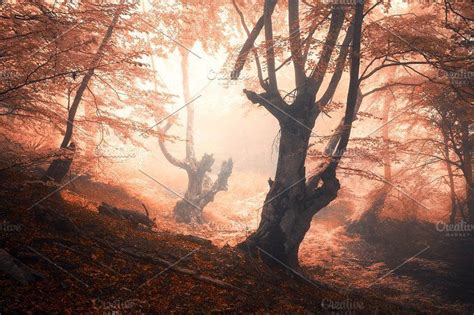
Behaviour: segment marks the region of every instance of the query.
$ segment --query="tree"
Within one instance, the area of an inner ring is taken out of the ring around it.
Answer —
[[[472,171],[472,139],[469,135],[469,125],[472,121],[474,114],[472,106],[463,99],[454,91],[448,85],[443,89],[428,83],[424,91],[426,94],[425,100],[419,104],[424,110],[428,110],[430,114],[427,119],[431,124],[431,127],[435,132],[430,141],[434,142],[433,146],[437,148],[436,153],[425,154],[436,161],[445,163],[448,175],[451,198],[451,211],[450,220],[454,223],[458,209],[462,216],[472,222],[474,217],[473,200],[473,189],[474,187]],[[455,191],[454,175],[453,167],[456,173],[460,173],[465,183],[465,201],[468,211],[467,216],[463,212],[463,205],[457,199]]]
[[[451,219],[453,223],[458,209],[464,217],[456,190],[456,180],[460,175],[465,180],[467,205],[469,205],[469,174],[472,167],[468,161],[473,159],[469,157],[468,141],[462,141],[462,135],[466,133],[468,121],[472,120],[472,91],[469,87],[472,83],[472,76],[469,71],[472,67],[472,55],[469,51],[467,40],[470,29],[469,19],[461,14],[466,8],[466,4],[446,2],[439,4],[430,4],[430,8],[421,12],[416,8],[409,8],[409,13],[385,17],[367,27],[369,32],[377,31],[381,41],[371,41],[370,52],[374,58],[369,64],[380,62],[372,71],[364,70],[362,76],[363,81],[376,72],[389,67],[403,68],[408,75],[404,76],[391,76],[391,82],[385,86],[395,87],[398,92],[405,92],[405,99],[409,104],[396,115],[396,124],[403,127],[403,120],[409,125],[412,131],[419,127],[423,128],[417,139],[403,140],[391,150],[399,154],[410,153],[407,157],[404,170],[397,172],[396,182],[406,183],[410,181],[408,174],[420,176],[417,189],[408,194],[415,194],[420,189],[419,184],[423,182],[421,172],[431,166],[431,172],[424,177],[434,177],[442,166],[447,171],[440,177],[435,177],[430,183],[435,182],[447,176],[451,202]],[[361,219],[373,218],[371,226],[377,226],[375,214],[384,206],[386,196],[384,187],[389,189],[393,184],[383,186],[379,194],[374,194],[373,202]],[[415,210],[421,205],[419,197],[415,198],[410,196],[411,201],[416,203],[411,207]],[[404,60],[403,55],[411,55],[411,60]],[[418,166],[419,157],[427,158]],[[382,132],[386,134],[387,125],[383,124]],[[390,174],[389,169],[385,168],[385,178]],[[417,30],[407,25],[420,25]]]
[[[391,190],[392,174],[389,129],[389,119],[391,103],[388,98],[392,97],[386,90],[382,99],[383,100],[382,119],[381,121],[382,125],[382,160],[384,175],[380,180],[383,182],[381,187],[377,187],[373,193],[372,199],[367,209],[356,223],[350,226],[348,230],[352,230],[352,226],[361,226],[371,236],[375,236],[375,229],[379,223],[380,219],[380,215],[385,206],[387,198]]]
[[[68,111],[67,127],[60,148],[65,149],[67,148],[74,151],[75,147],[73,143],[70,144],[73,132],[73,126],[76,114],[85,92],[94,73],[96,67],[97,67],[106,47],[110,40],[113,32],[116,26],[122,10],[123,10],[122,6],[125,1],[121,1],[115,13],[111,22],[108,27],[104,36],[92,60],[88,70],[82,80],[76,92],[71,106]],[[72,157],[68,157],[65,159],[58,159],[54,160],[46,172],[44,177],[46,180],[51,179],[57,182],[61,182],[69,170],[72,161]]]
[[[2,50],[8,58],[0,59],[1,66],[15,74],[10,80],[0,82],[0,104],[5,122],[12,126],[22,124],[37,134],[50,133],[49,140],[56,136],[55,131],[63,133],[61,151],[70,151],[65,149],[72,141],[78,149],[74,159],[83,158],[88,161],[93,157],[109,159],[107,154],[103,154],[104,147],[110,147],[104,136],[113,133],[120,141],[129,141],[140,146],[141,142],[134,139],[134,132],[146,130],[145,119],[151,116],[150,112],[159,114],[161,110],[161,100],[165,98],[163,93],[146,91],[137,85],[138,78],[144,80],[152,74],[147,65],[139,61],[147,51],[137,33],[142,33],[144,28],[134,11],[135,5],[130,3],[119,5],[99,4],[85,1],[75,6],[61,4],[51,5],[38,2],[24,4],[5,4],[1,21],[6,34],[2,41]],[[71,161],[70,156],[55,153],[50,155],[58,158],[51,167],[48,175],[59,181],[66,173]],[[127,105],[137,119],[124,120],[116,111]],[[81,105],[85,105],[85,115],[81,115]],[[100,139],[98,139],[96,125],[100,127]],[[57,168],[61,161],[69,165]],[[91,171],[93,164],[86,167]],[[1,132],[9,133],[7,128]],[[86,147],[86,152],[79,149]]]
[[[213,155],[205,153],[200,160],[195,155],[194,128],[194,101],[191,97],[189,83],[189,63],[190,51],[199,40],[207,50],[215,50],[219,45],[219,41],[222,37],[224,27],[218,12],[224,6],[214,2],[207,10],[200,10],[201,3],[197,1],[182,1],[178,3],[179,16],[174,11],[170,13],[175,18],[171,25],[177,29],[177,36],[172,49],[177,46],[181,59],[182,84],[183,96],[187,111],[186,128],[185,159],[176,159],[168,150],[165,143],[168,138],[165,137],[172,126],[171,118],[163,128],[159,128],[159,132],[164,136],[159,136],[159,146],[166,159],[173,165],[186,171],[188,178],[188,183],[184,198],[177,202],[173,210],[176,221],[187,223],[194,222],[203,223],[203,208],[209,203],[213,201],[215,196],[218,192],[227,190],[228,180],[232,172],[233,164],[232,159],[223,162],[216,180],[212,183],[208,175],[215,161]],[[158,5],[153,9],[161,16],[167,16],[166,11],[163,5]],[[202,23],[203,20],[212,20],[214,23]]]
[[[248,237],[239,247],[252,250],[262,249],[275,259],[294,267],[298,267],[298,250],[314,215],[336,198],[340,185],[336,175],[336,169],[349,141],[352,123],[355,115],[359,88],[359,75],[361,34],[363,15],[363,3],[357,2],[352,24],[347,32],[339,53],[337,65],[328,88],[320,99],[316,101],[316,96],[321,86],[327,70],[346,16],[346,11],[340,6],[332,6],[329,29],[321,51],[319,60],[307,76],[305,67],[308,57],[310,41],[316,26],[313,24],[305,41],[301,41],[299,0],[288,0],[289,42],[291,57],[293,64],[295,81],[294,100],[289,105],[279,93],[276,73],[274,40],[272,18],[277,0],[266,0],[264,4],[264,12],[254,27],[242,48],[233,71],[234,78],[238,77],[249,52],[261,30],[264,29],[265,39],[264,47],[268,77],[261,85],[263,93],[243,90],[250,102],[264,107],[278,120],[280,127],[279,152],[275,179],[270,181],[270,190],[266,197],[262,212],[262,218],[257,230]],[[339,140],[329,160],[314,172],[306,172],[305,163],[313,127],[322,108],[332,99],[342,74],[349,48],[352,41],[350,72],[350,80],[345,113]],[[315,15],[318,9],[313,7]]]
[[[428,160],[426,164],[441,163],[445,164],[448,178],[447,183],[449,187],[451,198],[451,221],[455,220],[457,209],[461,210],[462,216],[462,205],[458,202],[455,190],[455,174],[460,174],[464,181],[468,220],[473,223],[474,213],[474,203],[472,161],[472,141],[469,135],[469,124],[473,121],[474,115],[472,104],[472,62],[473,58],[468,38],[472,30],[470,19],[462,14],[470,7],[468,3],[457,3],[446,2],[432,5],[434,14],[428,13],[429,19],[416,16],[412,19],[419,19],[423,21],[423,29],[415,32],[420,38],[419,44],[415,47],[424,60],[418,63],[427,65],[416,69],[411,66],[404,66],[409,73],[420,77],[425,81],[410,96],[412,104],[420,112],[416,117],[418,121],[412,123],[420,125],[425,124],[430,136],[425,139],[410,141],[413,145],[419,145],[422,141],[430,143],[431,150],[427,152],[421,152]],[[402,29],[398,37],[405,38],[411,38],[414,30]],[[416,148],[413,152],[420,152]],[[438,31],[433,33],[433,28]]]

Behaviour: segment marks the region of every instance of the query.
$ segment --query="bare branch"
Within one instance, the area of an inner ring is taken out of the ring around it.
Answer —
[[[359,78],[360,58],[361,34],[363,18],[363,5],[364,1],[358,2],[357,1],[354,20],[354,29],[353,42],[351,54],[350,80],[349,85],[349,89],[347,97],[347,104],[344,119],[342,134],[336,151],[341,153],[341,155],[335,157],[335,165],[336,167],[341,158],[343,153],[346,149],[349,139],[352,127],[352,123],[354,119],[357,107],[357,105],[360,93],[359,85],[360,83]]]
[[[260,84],[263,89],[267,90],[268,87],[264,81],[260,62],[258,54],[254,47],[253,42],[250,48],[253,52],[257,69],[257,73],[259,81]],[[239,16],[241,21],[241,24],[245,31],[248,37],[250,38],[251,34],[246,24],[244,16],[242,12],[235,1],[236,0],[232,0],[233,5]],[[242,66],[243,68],[243,63]]]
[[[201,195],[196,198],[198,201],[198,206],[203,208],[209,203],[213,201],[216,194],[220,191],[227,191],[228,187],[228,180],[232,173],[233,165],[232,159],[223,162],[218,177],[210,189],[206,191]]]
[[[314,86],[311,87],[311,90],[317,93],[322,83],[328,67],[331,56],[335,46],[344,21],[345,16],[345,12],[340,6],[334,6],[331,12],[332,17],[330,25],[322,51],[321,56],[317,65],[313,70],[310,77],[313,81]]]
[[[274,93],[278,93],[278,86],[276,76],[275,65],[275,61],[274,40],[273,35],[272,16],[274,8],[276,4],[277,0],[265,0],[264,9],[264,16],[265,38],[265,52],[267,64],[267,69],[269,81],[269,90]]]
[[[285,114],[286,104],[279,95],[275,95],[270,93],[264,93],[258,94],[252,91],[244,89],[243,91],[246,95],[249,100],[254,104],[258,104],[262,106],[268,110],[277,120],[282,121],[288,117]]]
[[[338,58],[336,62],[336,67],[332,76],[329,84],[324,94],[316,104],[318,107],[327,105],[333,97],[341,78],[344,71],[344,68],[349,50],[349,46],[352,41],[352,34],[353,24],[349,28],[343,41],[341,49]]]
[[[172,124],[168,121],[166,125],[163,129],[159,129],[160,134],[158,138],[159,142],[159,146],[163,154],[168,161],[173,165],[180,168],[187,170],[189,170],[189,166],[184,160],[180,160],[172,156],[166,147],[165,142],[166,135],[167,131],[171,128]]]
[[[291,54],[293,61],[295,76],[295,80],[296,88],[298,89],[305,83],[306,77],[304,70],[304,65],[302,55],[302,45],[300,35],[299,10],[299,0],[289,0],[288,5],[289,29],[289,39]]]
[[[251,32],[241,49],[235,65],[233,70],[231,74],[231,79],[236,80],[239,76],[244,66],[250,51],[254,45],[256,40],[262,29],[264,25],[264,14],[258,20]],[[272,7],[270,8],[272,13],[277,1],[273,1],[275,2],[271,3]]]

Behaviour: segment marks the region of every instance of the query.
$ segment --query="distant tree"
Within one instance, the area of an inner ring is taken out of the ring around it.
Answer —
[[[474,214],[472,200],[473,196],[472,145],[472,139],[469,135],[469,126],[472,122],[474,118],[474,111],[471,104],[468,103],[448,86],[442,87],[428,83],[424,87],[422,92],[425,98],[420,100],[419,106],[419,110],[430,115],[424,115],[424,118],[418,116],[418,124],[426,122],[429,136],[424,140],[430,142],[431,151],[423,150],[422,155],[427,159],[427,163],[445,163],[448,179],[447,183],[449,187],[451,196],[451,211],[450,220],[454,223],[458,210],[463,218],[472,222]],[[455,184],[455,174],[460,174],[464,181],[465,191],[465,202],[461,201],[456,193]],[[420,145],[420,141],[413,141],[411,145]],[[463,212],[463,207],[467,205],[468,213]]]
[[[385,191],[400,183],[411,186],[412,190],[407,190],[404,196],[410,200],[414,212],[422,205],[419,192],[429,176],[430,189],[436,190],[433,185],[446,177],[451,199],[451,221],[454,222],[457,212],[466,217],[462,212],[463,206],[458,197],[465,192],[456,192],[456,179],[460,176],[464,178],[466,200],[465,205],[469,206],[472,178],[472,153],[470,158],[469,138],[465,136],[470,121],[474,119],[472,108],[472,53],[470,53],[469,34],[472,30],[468,17],[463,15],[468,5],[464,3],[443,2],[445,3],[432,3],[428,6],[412,2],[409,14],[388,15],[382,19],[369,25],[368,32],[375,34],[382,40],[373,40],[367,51],[374,57],[370,64],[374,64],[371,71],[364,69],[361,80],[365,80],[381,70],[399,68],[405,75],[391,75],[389,81],[380,88],[391,87],[400,100],[406,101],[406,106],[396,114],[393,121],[389,120],[389,124],[382,123],[381,132],[386,135],[389,127],[404,135],[399,138],[400,143],[396,144],[390,139],[392,153],[400,156],[405,154],[401,169],[392,180],[387,180],[388,168],[384,169],[385,176],[377,176],[377,179],[391,183],[379,189],[363,218],[372,217],[375,210],[380,210],[385,204]],[[406,128],[413,133],[417,128],[421,130],[417,138],[407,132]],[[442,167],[445,173],[442,177],[436,176]],[[383,153],[384,165],[388,165],[387,155]],[[411,55],[412,60],[401,57]],[[416,29],[409,25],[420,25]],[[419,180],[415,181],[413,176],[417,176]],[[454,133],[448,130],[455,128]]]
[[[178,201],[173,211],[177,222],[189,223],[194,222],[203,223],[203,208],[213,200],[218,191],[227,191],[228,179],[232,173],[233,165],[232,159],[223,162],[216,180],[212,183],[208,175],[211,171],[215,160],[213,155],[205,153],[199,160],[195,155],[194,127],[195,113],[193,101],[191,97],[189,82],[190,75],[189,70],[189,61],[190,55],[196,43],[200,42],[206,51],[216,51],[224,42],[225,23],[219,13],[228,5],[215,2],[211,2],[203,10],[201,1],[191,0],[183,0],[171,5],[153,3],[153,12],[158,16],[162,17],[161,21],[169,21],[171,28],[175,30],[175,39],[169,42],[171,50],[177,48],[181,58],[181,68],[183,96],[187,111],[186,128],[185,159],[179,159],[173,156],[168,150],[166,146],[167,135],[169,130],[173,125],[173,119],[169,119],[164,127],[158,129],[163,136],[159,137],[159,146],[166,159],[173,165],[186,171],[188,178],[188,185],[183,199]]]

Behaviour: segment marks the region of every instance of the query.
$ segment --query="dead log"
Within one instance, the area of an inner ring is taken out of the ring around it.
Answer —
[[[212,246],[212,241],[211,241],[207,239],[203,238],[193,235],[178,235],[178,237],[184,240],[192,242],[207,247]]]
[[[99,214],[113,217],[129,221],[130,222],[135,225],[139,225],[140,224],[151,228],[155,226],[155,221],[150,218],[146,215],[133,210],[128,209],[124,209],[115,207],[103,202],[98,208]]]
[[[4,249],[0,249],[0,271],[8,276],[13,279],[24,285],[28,284],[37,280],[44,279],[44,276],[24,264],[19,260],[12,256],[6,251]]]

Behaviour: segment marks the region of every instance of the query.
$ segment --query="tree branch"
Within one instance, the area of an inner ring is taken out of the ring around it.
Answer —
[[[312,93],[317,94],[318,91],[322,83],[328,67],[331,56],[335,46],[344,21],[345,15],[345,11],[338,6],[334,6],[332,10],[332,16],[330,26],[326,38],[322,51],[321,56],[317,65],[313,70],[310,76],[314,86],[311,87]]]
[[[257,69],[257,73],[260,85],[265,90],[269,89],[268,88],[267,84],[264,82],[263,77],[261,66],[258,54],[253,43],[252,44],[250,48],[253,52]],[[241,24],[245,31],[248,37],[249,39],[251,35],[251,33],[246,24],[244,16],[242,12],[235,1],[236,0],[232,0],[233,5],[238,14],[240,18]],[[233,76],[232,79],[234,79]],[[243,68],[243,63],[242,66]]]
[[[289,32],[289,40],[292,59],[293,61],[295,77],[295,83],[297,90],[305,83],[306,77],[304,70],[304,65],[302,55],[302,45],[300,35],[299,10],[299,0],[289,0],[288,3]]]
[[[344,118],[344,123],[341,137],[337,149],[341,154],[335,157],[334,163],[336,167],[343,155],[343,153],[346,149],[349,139],[352,127],[352,123],[354,119],[360,92],[359,84],[360,84],[359,78],[360,58],[361,58],[360,53],[361,39],[363,16],[363,9],[364,1],[362,0],[357,2],[356,7],[354,21],[354,29],[353,42],[351,54],[351,58],[350,79],[346,110]]]
[[[248,55],[254,44],[264,25],[264,14],[258,20],[244,44],[241,49],[235,65],[233,70],[231,74],[231,79],[234,80],[238,79],[247,59]],[[271,3],[272,7],[270,8],[272,13],[277,1],[273,1],[275,2]]]
[[[273,10],[276,4],[277,0],[265,0],[264,9],[264,16],[265,38],[265,53],[267,64],[267,69],[269,81],[269,90],[273,93],[278,93],[278,86],[276,77],[275,64],[275,59],[274,42],[273,33],[272,18]]]
[[[286,113],[286,104],[279,95],[273,95],[273,98],[271,93],[266,92],[259,94],[249,90],[245,89],[243,91],[246,95],[249,100],[254,104],[258,104],[262,106],[268,110],[277,120],[282,121],[287,118]]]
[[[159,142],[159,146],[163,154],[168,161],[173,165],[177,167],[181,168],[185,170],[189,170],[189,166],[184,160],[180,160],[172,156],[168,150],[167,149],[165,143],[166,134],[167,132],[170,128],[172,126],[170,122],[169,121],[163,129],[159,128],[160,134],[158,138]]]
[[[316,102],[316,106],[319,108],[328,104],[334,95],[341,78],[344,71],[344,68],[349,50],[350,43],[352,42],[352,36],[353,24],[349,28],[343,41],[341,49],[338,57],[336,63],[336,67],[332,76],[329,84],[325,92],[318,102]]]
[[[228,187],[228,180],[231,175],[233,167],[233,163],[232,158],[228,160],[223,162],[218,177],[211,188],[205,192],[197,198],[199,208],[203,208],[209,203],[213,201],[216,194],[220,191],[227,191]]]

